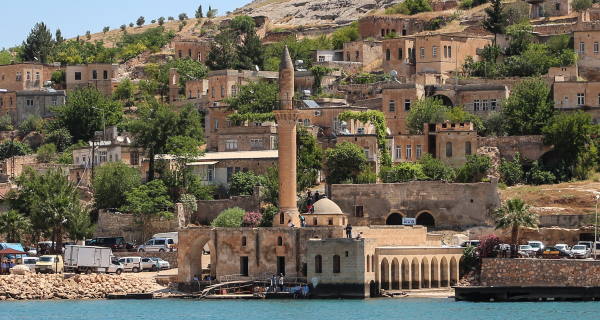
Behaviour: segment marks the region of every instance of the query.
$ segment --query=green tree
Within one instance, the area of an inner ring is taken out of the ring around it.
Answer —
[[[35,25],[22,45],[21,58],[24,61],[38,61],[42,63],[47,63],[54,43],[51,32],[42,21]]]
[[[47,143],[53,144],[56,148],[56,152],[62,152],[70,146],[72,142],[72,137],[67,129],[62,127],[57,129],[53,130],[46,134],[45,141]]]
[[[1,116],[0,117],[0,131],[10,131],[14,130],[14,127],[12,123],[12,119],[10,115],[6,114]]]
[[[36,115],[29,115],[24,121],[20,123],[18,127],[19,131],[23,134],[27,134],[31,132],[41,132],[43,129],[45,121],[40,116]]]
[[[37,155],[36,157],[38,162],[46,163],[50,163],[51,162],[56,158],[57,154],[57,150],[55,145],[51,143],[47,143],[39,147],[37,151]]]
[[[517,184],[523,182],[525,175],[521,161],[519,153],[516,153],[512,160],[502,159],[499,169],[500,173],[501,182],[502,182],[509,186],[512,186]]]
[[[413,15],[422,12],[427,12],[433,10],[428,0],[405,0],[404,2],[394,5],[386,9],[385,12],[387,14],[398,14]]]
[[[180,13],[178,16],[179,20],[182,21],[189,19],[187,14],[185,13]]]
[[[315,137],[304,128],[299,127],[296,134],[297,144],[297,191],[301,192],[315,185],[316,182],[323,163],[324,154],[323,150]]]
[[[218,13],[217,9],[212,9],[209,5],[209,10],[208,10],[206,15],[208,19],[209,18],[214,18],[216,17]]]
[[[412,105],[407,117],[406,123],[409,130],[412,134],[423,134],[423,125],[427,123],[439,123],[444,121],[449,110],[442,102],[441,100],[432,98],[425,98],[417,101]]]
[[[592,7],[593,1],[591,0],[574,0],[572,4],[573,11],[574,10],[578,12],[582,12]]]
[[[243,219],[246,212],[242,209],[238,207],[228,209],[224,210],[211,222],[211,226],[215,227],[230,228],[238,228],[242,226]]]
[[[506,55],[518,55],[527,49],[534,39],[533,31],[533,27],[529,24],[529,20],[521,23],[508,26],[506,29],[506,33],[510,38],[509,46],[506,50]]]
[[[554,113],[554,108],[550,96],[550,89],[543,79],[537,78],[525,79],[514,86],[510,96],[504,100],[502,108],[502,115],[505,120],[506,130],[509,135],[531,135],[540,134],[543,128],[550,120]]]
[[[110,27],[109,26],[105,26],[103,29],[103,33],[106,34],[109,30],[110,32]]]
[[[486,16],[483,21],[483,27],[489,32],[494,34],[494,45],[496,42],[497,34],[504,34],[505,28],[508,24],[508,20],[506,14],[505,16],[504,7],[501,0],[491,0],[491,6],[485,9]]]
[[[9,210],[0,214],[0,234],[3,234],[5,237],[7,242],[12,243],[20,243],[23,235],[24,235],[29,231],[31,224],[28,218],[22,215],[16,210]]]
[[[15,58],[11,53],[10,51],[4,50],[0,50],[0,65],[4,65],[9,64],[13,61],[15,60]]]
[[[212,44],[207,61],[207,65],[213,70],[224,69],[254,69],[255,66],[262,68],[264,64],[264,50],[259,38],[256,33],[256,26],[254,20],[248,16],[236,16],[230,23],[228,27],[223,29],[216,37]]]
[[[437,181],[441,181],[452,182],[455,177],[455,173],[453,169],[438,159],[433,157],[431,154],[427,153],[419,160],[419,164],[421,165],[423,173],[426,175],[429,180]]]
[[[95,227],[91,220],[90,213],[87,207],[78,207],[79,210],[75,210],[72,215],[69,222],[66,227],[66,231],[70,239],[74,241],[79,241],[88,238],[92,237],[94,232]]]
[[[510,229],[511,233],[511,243],[516,247],[519,243],[519,234],[520,228],[526,227],[533,228],[537,228],[539,222],[538,215],[530,211],[530,208],[522,199],[517,198],[513,199],[510,199],[504,202],[501,207],[494,212],[494,216],[496,229]]]
[[[486,129],[480,135],[487,136],[506,136],[506,127],[503,115],[499,112],[493,111],[488,116],[483,123],[483,127]]]
[[[126,32],[127,25],[124,24],[120,26],[121,31]]]
[[[448,120],[453,123],[464,123],[469,122],[474,125],[474,129],[480,132],[485,132],[485,126],[483,120],[478,116],[474,114],[467,112],[461,106],[456,106],[449,109],[445,116],[446,120]]]
[[[279,108],[279,86],[275,83],[264,81],[259,81],[257,82],[251,82],[245,85],[239,87],[238,92],[235,96],[226,99],[226,103],[229,105],[229,109],[241,114],[258,113],[269,113]]]
[[[125,107],[129,107],[133,105],[134,101],[135,86],[132,81],[127,78],[119,83],[113,94],[113,98],[122,102]]]
[[[55,84],[59,86],[67,85],[66,84],[66,74],[65,70],[61,70],[63,69],[55,71],[54,71],[51,76],[51,81]]]
[[[121,121],[123,113],[122,108],[119,104],[107,98],[95,88],[82,88],[70,92],[69,98],[64,106],[57,106],[54,111],[58,120],[59,120],[63,127],[67,128],[75,141],[80,140],[89,141],[93,136],[95,131],[102,130],[102,128],[118,124]]]
[[[186,106],[179,114],[172,111],[170,107],[152,100],[148,105],[141,106],[138,112],[138,119],[130,121],[127,125],[128,129],[135,137],[135,143],[144,149],[149,158],[149,164],[148,179],[153,181],[155,170],[155,158],[157,154],[167,152],[167,144],[170,137],[187,137],[193,139],[199,146],[203,141],[202,119],[198,111],[191,106]]]
[[[360,35],[357,22],[354,22],[348,26],[340,28],[333,32],[331,36],[331,41],[335,49],[342,49],[344,44],[345,43],[355,41],[359,39]]]
[[[328,184],[336,184],[352,182],[355,177],[367,167],[368,161],[364,152],[358,145],[348,142],[344,142],[337,144],[334,148],[326,150],[325,156],[326,180]]]
[[[158,21],[159,26],[163,26],[165,21],[165,18],[164,17],[160,17],[159,16]]]
[[[229,193],[233,196],[248,195],[252,195],[254,192],[254,187],[262,184],[264,180],[264,177],[257,175],[253,172],[249,171],[250,172],[241,172],[235,173],[232,177],[230,185]]]
[[[0,161],[14,156],[20,156],[30,154],[33,152],[29,146],[29,145],[23,143],[18,141],[13,141],[7,140],[0,144]]]
[[[315,95],[319,95],[322,91],[322,83],[323,77],[324,77],[329,74],[333,71],[333,69],[323,66],[316,65],[311,67],[310,70],[314,78],[313,87],[312,86],[313,94]]]
[[[381,169],[380,176],[381,180],[385,183],[396,183],[413,181],[422,180],[426,180],[427,176],[424,174],[422,165],[419,163],[405,162],[389,167],[385,167]]]
[[[94,193],[94,204],[96,209],[119,208],[127,205],[127,200],[126,195],[141,184],[140,171],[121,162],[110,162],[97,167],[94,171],[94,176],[92,182]]]
[[[466,163],[458,169],[456,176],[456,181],[458,182],[467,183],[480,182],[486,175],[491,167],[491,160],[488,156],[480,155],[468,155]]]
[[[134,23],[132,22],[128,24],[130,25],[129,26],[130,28],[134,27]]]
[[[137,19],[136,23],[138,27],[139,27],[143,26],[145,22],[145,18],[142,16],[141,16]]]
[[[196,11],[195,16],[197,18],[203,18],[203,12],[202,5],[200,5]]]
[[[171,218],[173,215],[169,210],[173,208],[173,204],[170,200],[167,189],[163,182],[160,180],[152,180],[152,181],[134,188],[125,194],[126,204],[121,209],[122,211],[131,213],[140,219],[144,227],[143,229],[144,237],[145,239],[146,227],[151,219],[157,217]]]
[[[62,43],[65,39],[63,38],[62,33],[60,29],[57,29],[55,33],[55,40],[57,44],[58,44]]]

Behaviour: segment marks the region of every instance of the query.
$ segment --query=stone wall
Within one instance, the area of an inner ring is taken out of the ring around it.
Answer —
[[[168,220],[164,219],[153,219],[144,225],[139,222],[133,214],[117,214],[104,211],[100,211],[98,217],[96,228],[94,233],[94,237],[106,237],[123,236],[127,242],[142,243],[149,239],[154,233],[171,232],[176,231],[178,227],[178,223],[177,219],[172,219]]]
[[[178,266],[177,256],[178,252],[113,252],[113,255],[117,257],[155,257],[160,258],[170,263],[171,268],[177,268]]]
[[[543,141],[543,136],[539,135],[532,135],[528,136],[520,136],[498,137],[478,137],[478,145],[481,147],[495,147],[499,149],[501,158],[512,159],[517,152],[519,152],[522,158],[525,158],[529,160],[538,160],[542,155],[551,150],[552,146],[546,146]]]
[[[565,215],[561,214],[559,215],[543,215],[539,217],[540,221],[539,226],[542,227],[552,227],[571,228],[575,228],[589,224],[590,220],[590,215],[580,214],[571,214]]]
[[[600,261],[590,260],[568,260],[562,259],[558,260],[540,259],[495,259],[483,259],[481,275],[481,285],[486,286],[564,286],[570,287],[600,286]]]
[[[209,225],[223,210],[235,207],[239,207],[247,211],[254,211],[258,212],[260,208],[260,196],[255,191],[255,195],[251,196],[235,196],[228,199],[212,200],[201,200],[197,202],[197,211],[190,215],[186,215],[184,219],[179,218],[183,226],[190,224],[201,225]],[[177,215],[181,217],[180,213]]]
[[[330,198],[348,215],[349,221],[352,225],[383,225],[395,222],[390,220],[394,216],[418,218],[425,213],[431,214],[435,221],[435,227],[463,228],[469,226],[491,225],[490,212],[496,209],[500,203],[496,182],[484,183],[448,183],[436,181],[414,181],[409,183],[384,184],[340,185],[331,185],[330,190]],[[361,205],[363,216],[358,216],[356,208]]]

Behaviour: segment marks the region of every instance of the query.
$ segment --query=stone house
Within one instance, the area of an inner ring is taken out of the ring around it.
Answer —
[[[278,72],[264,71],[238,70],[218,70],[216,71],[211,71],[208,75],[208,101],[212,104],[219,103],[228,98],[236,95],[240,87],[251,82],[255,82],[260,80],[275,81],[278,76]]]
[[[115,78],[118,65],[114,64],[87,64],[85,65],[79,65],[67,66],[66,71],[66,83],[67,91],[69,91],[84,87],[92,87],[97,89],[106,96],[111,96],[114,89],[118,84]]]
[[[418,84],[413,83],[406,84],[390,82],[382,87],[382,111],[386,118],[387,125],[392,135],[407,134],[408,130],[406,126],[406,120],[412,104],[425,97],[425,91],[423,86]]]
[[[52,73],[60,69],[60,66],[31,62],[24,62],[14,64],[0,65],[0,89],[6,89],[10,91],[39,90],[44,87],[45,82],[50,81]]]
[[[16,94],[16,112],[14,117],[14,121],[17,125],[33,116],[36,116],[42,118],[48,118],[53,117],[52,108],[57,106],[64,105],[66,101],[66,93],[64,90],[44,89],[46,90],[26,91],[18,91]]]
[[[415,62],[415,42],[414,37],[407,36],[391,39],[384,39],[382,42],[382,66],[385,73],[389,73],[394,69],[398,74],[398,78],[400,82],[406,82],[410,77],[416,73]]]
[[[572,0],[528,0],[527,2],[531,4],[530,13],[530,18],[535,19],[545,17],[567,16],[572,13]]]
[[[418,18],[400,15],[370,15],[362,18],[358,21],[359,32],[362,39],[374,38],[379,39],[385,38],[387,35],[394,34],[401,36],[411,35],[425,30],[426,21]]]
[[[201,79],[197,80],[190,80],[185,83],[185,91],[187,99],[199,99],[206,96],[208,93],[209,84],[207,79]]]
[[[598,76],[598,71],[600,71],[600,23],[597,21],[579,20],[573,32],[574,46],[574,50],[578,55],[577,64],[580,74],[586,79],[590,81],[600,81],[600,76]]]
[[[179,40],[176,40],[172,42],[175,52],[175,57],[178,59],[190,59],[195,60],[201,62],[205,62],[211,49],[211,42],[209,41],[197,39],[183,39]]]
[[[488,37],[454,34],[433,34],[423,33],[415,36],[415,42],[414,46],[415,50],[416,73],[451,74],[455,74],[461,71],[466,58],[470,57],[477,59],[477,51],[492,43],[492,39]]]
[[[344,43],[343,50],[344,61],[349,62],[358,62],[362,64],[362,71],[365,72],[378,69],[381,67],[382,47],[381,41],[369,40],[361,40],[357,41]]]
[[[16,112],[16,91],[12,91],[4,89],[0,89],[0,115],[7,115],[11,116],[11,119],[14,123]]]
[[[555,82],[553,85],[553,96],[555,109],[561,111],[572,111],[581,110],[591,115],[594,122],[599,124],[600,120],[600,82],[590,81],[566,81],[562,82]]]
[[[232,126],[219,129],[217,150],[218,152],[239,151],[249,151],[272,150],[277,149],[277,137],[276,126],[272,123],[265,123],[261,124],[253,124],[246,126]],[[211,150],[214,148],[206,147]]]

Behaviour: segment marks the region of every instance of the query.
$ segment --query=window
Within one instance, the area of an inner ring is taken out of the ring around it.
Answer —
[[[233,96],[237,95],[237,87],[236,85],[232,85],[231,90],[231,95]]]
[[[555,3],[555,10],[558,11],[560,10],[560,3]]]
[[[279,215],[279,221],[280,225],[283,225],[285,222],[285,217],[283,212],[282,211]],[[279,238],[281,238],[280,236]]]
[[[215,88],[213,87],[211,87],[211,97],[214,98],[215,98]]]
[[[131,152],[130,155],[130,165],[138,165],[139,163],[139,153],[137,152]]]
[[[263,140],[258,138],[256,139],[250,139],[251,148],[253,149],[257,149],[262,148],[263,144]]]
[[[32,73],[28,72],[26,74],[26,80],[29,80],[27,81],[31,80],[31,74]]]
[[[363,217],[364,215],[364,210],[363,206],[355,206],[354,215],[356,217]]]
[[[311,124],[310,119],[304,119],[303,121],[303,125],[308,127]]]
[[[51,99],[51,104],[54,106],[58,105],[58,97],[56,96],[52,96]]]
[[[280,235],[277,239],[277,245],[279,246],[283,246],[283,240],[281,236]]]
[[[359,51],[355,51],[355,58],[357,61],[360,57],[360,52]]]
[[[425,58],[425,49],[424,47],[420,47],[420,56],[421,58]]]
[[[600,105],[600,94],[598,94],[598,105]]]
[[[178,57],[181,58],[182,58],[182,50],[178,50]]]
[[[364,152],[367,159],[369,159],[370,151],[368,148],[364,148]]]
[[[22,79],[22,74],[21,72],[17,72],[16,75],[16,81],[21,81]]]
[[[485,98],[482,102],[482,107],[483,111],[487,111],[489,107],[488,102],[487,98],[486,100]]]
[[[219,127],[219,120],[217,119],[215,119],[214,124],[214,129],[218,129]]]
[[[432,49],[432,57],[437,57],[437,46],[433,46]]]
[[[314,226],[318,225],[318,221],[316,217],[314,217],[313,220],[313,225],[316,225]]]
[[[340,256],[338,255],[334,255],[333,258],[333,273],[340,273],[341,271],[340,260]]]
[[[422,153],[422,145],[416,145],[416,159],[421,159]]]
[[[237,140],[226,140],[226,150],[237,150],[238,148],[238,144]]]
[[[234,168],[232,167],[227,167],[227,182],[230,182],[234,173]]]
[[[451,46],[448,46],[448,58],[452,58],[452,51]]]
[[[190,57],[191,59],[192,55],[192,50],[190,49],[188,49],[188,57]]]
[[[584,53],[585,49],[585,44],[584,42],[580,42],[579,45],[579,53],[582,54]]]
[[[333,218],[328,218],[328,225],[333,225]]]
[[[35,80],[38,81],[40,80],[40,74],[41,73],[37,72],[35,74]]]
[[[396,105],[395,100],[390,100],[389,103],[389,112],[395,112],[396,110]]]
[[[225,97],[225,88],[226,87],[222,86],[220,88],[221,93],[221,97]]]
[[[113,158],[113,155],[111,154],[109,154],[109,162],[112,162]]]
[[[497,99],[490,99],[490,110],[495,111],[497,108]]]
[[[241,240],[241,246],[245,247],[247,244],[247,240],[246,236],[243,236]]]
[[[315,258],[315,273],[322,273],[322,256],[320,255],[316,255]]]
[[[74,76],[75,78],[75,80],[80,80],[82,79],[82,75],[81,72],[75,72]]]
[[[108,72],[109,71],[105,70],[103,72],[103,79],[106,80],[108,79]]]
[[[403,48],[399,48],[398,51],[398,60],[402,60],[403,58]]]
[[[318,56],[318,61],[320,62],[324,62],[325,60],[325,56]]]
[[[386,49],[386,59],[388,62],[391,58],[391,53],[390,49]]]
[[[405,99],[404,102],[404,109],[405,111],[409,111],[411,107],[411,100],[409,99]]]
[[[26,99],[26,106],[33,106],[34,104],[34,100],[32,99]]]
[[[346,52],[346,61],[350,61],[350,52]]]
[[[452,144],[451,142],[447,142],[446,145],[446,157],[452,157]]]
[[[410,145],[406,145],[406,159],[410,161],[412,158],[412,146]]]
[[[96,80],[98,77],[97,70],[93,70],[92,73],[92,79]]]
[[[205,180],[212,182],[214,179],[214,165],[209,165],[207,169],[207,179]]]
[[[472,153],[471,146],[471,142],[467,142],[469,141],[465,142],[465,154],[467,155],[471,155]]]
[[[107,161],[107,151],[99,151],[99,155],[100,163],[108,162]]]
[[[585,94],[583,93],[577,93],[577,105],[580,106],[584,105],[585,103]]]
[[[480,109],[480,101],[479,99],[475,99],[473,103],[473,110],[475,111],[479,111]]]
[[[563,100],[563,104],[566,105],[570,104],[569,103],[569,101],[568,96],[565,96]]]
[[[403,159],[402,158],[402,146],[400,145],[396,147],[396,152],[395,156],[397,160]]]
[[[598,54],[599,50],[599,44],[598,42],[594,42],[593,46],[594,54]]]

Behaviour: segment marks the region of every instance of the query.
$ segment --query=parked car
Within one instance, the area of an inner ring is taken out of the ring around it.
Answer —
[[[36,273],[63,273],[64,268],[64,264],[63,259],[61,255],[45,255],[40,257],[36,264],[35,269]]]
[[[138,272],[142,271],[142,267],[141,262],[142,258],[140,257],[123,257],[118,260],[119,263],[123,265],[123,271],[128,271],[137,273]]]
[[[535,251],[532,246],[528,245],[520,245],[518,251],[519,256],[524,257],[530,257],[535,256]]]
[[[589,258],[591,254],[591,253],[590,249],[585,245],[579,244],[578,245],[574,245],[571,249],[571,253],[573,258],[580,258],[582,259]]]
[[[35,272],[35,268],[36,264],[39,259],[38,257],[24,257],[23,260],[23,265],[25,265],[33,272]]]
[[[554,247],[563,252],[569,255],[571,254],[570,249],[570,247],[566,244],[555,244],[555,246]]]
[[[543,243],[540,241],[528,241],[528,243],[527,244],[531,246],[536,254],[541,254],[543,251],[545,247]]]
[[[478,247],[480,243],[480,240],[470,240],[463,242],[461,245],[461,247],[467,247],[471,246]]]
[[[176,244],[174,238],[153,238],[149,240],[144,244],[139,246],[137,252],[157,252],[176,251]]]
[[[108,273],[114,273],[118,275],[120,275],[124,270],[125,269],[123,264],[119,263],[120,262],[116,259],[112,259],[110,264],[106,271]]]
[[[135,246],[132,244],[125,241],[124,237],[98,237],[90,240],[86,240],[85,245],[88,246],[94,246],[112,248],[113,252],[120,251],[135,251]]]
[[[171,268],[169,262],[164,260],[160,258],[153,257],[149,259],[151,259],[157,263],[159,269],[162,270],[167,270]]]
[[[555,247],[545,247],[542,253],[543,258],[552,259],[566,258],[570,257],[570,254],[568,254],[562,251]]]
[[[593,246],[593,241],[580,241],[576,244],[580,245],[584,245],[589,249],[591,250]]]
[[[159,268],[159,266],[157,262],[148,257],[143,257],[145,258],[141,258],[141,269],[142,271],[146,270],[153,271],[157,271]]]

